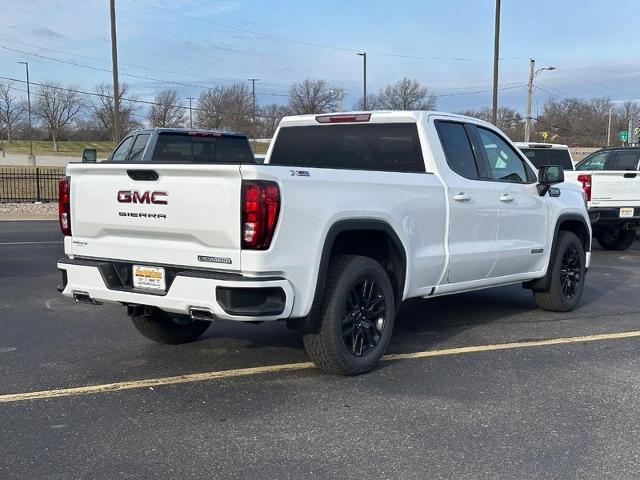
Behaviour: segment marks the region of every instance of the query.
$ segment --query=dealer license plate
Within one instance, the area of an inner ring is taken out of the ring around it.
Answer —
[[[619,214],[620,218],[629,218],[634,216],[634,208],[620,208],[620,210]]]
[[[164,268],[160,267],[143,266],[139,265],[133,265],[132,269],[133,277],[133,284],[134,288],[138,288],[150,290],[164,291],[166,287],[165,282],[165,272]]]

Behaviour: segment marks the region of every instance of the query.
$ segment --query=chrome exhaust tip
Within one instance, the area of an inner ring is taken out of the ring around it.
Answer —
[[[212,321],[215,320],[215,316],[211,310],[207,308],[201,307],[189,307],[189,315],[191,319],[196,320]]]
[[[100,303],[92,299],[89,293],[80,291],[73,291],[73,297],[76,302],[81,303],[96,305],[99,305]]]

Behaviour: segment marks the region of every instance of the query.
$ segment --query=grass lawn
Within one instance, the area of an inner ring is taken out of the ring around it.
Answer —
[[[34,141],[34,155],[52,155],[76,157],[80,157],[81,153],[84,148],[96,148],[98,152],[98,157],[103,158],[107,157],[113,149],[113,142],[107,141],[90,142],[80,141],[58,141],[58,152],[53,152],[53,142],[49,141]],[[23,154],[29,154],[29,141],[25,140],[16,140],[9,143],[5,141],[0,141],[0,149],[4,149],[6,153]]]

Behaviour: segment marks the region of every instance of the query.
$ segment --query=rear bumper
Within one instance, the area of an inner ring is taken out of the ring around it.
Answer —
[[[630,208],[634,208],[634,216],[632,217],[621,218],[619,212],[621,207],[593,207],[588,209],[589,216],[592,226],[609,226],[613,227],[622,225],[631,228],[640,225],[640,207],[628,207]]]
[[[123,267],[120,263],[107,261],[83,259],[68,259],[64,258],[57,263],[62,275],[62,282],[57,289],[65,296],[92,303],[115,303],[125,305],[146,305],[156,307],[168,312],[187,315],[194,311],[211,313],[212,318],[242,321],[266,321],[287,318],[291,315],[294,297],[293,289],[288,280],[278,277],[248,277],[237,274],[175,268],[169,267],[166,292],[161,294],[145,292],[127,285],[118,269]]]

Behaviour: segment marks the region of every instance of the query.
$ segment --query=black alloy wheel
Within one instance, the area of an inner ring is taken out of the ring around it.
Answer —
[[[566,299],[573,300],[576,294],[577,288],[582,280],[582,272],[580,256],[576,248],[572,246],[566,250],[563,255],[560,268],[560,279],[562,292]]]
[[[386,310],[387,306],[384,293],[373,278],[365,278],[355,283],[350,290],[345,302],[342,320],[342,328],[343,340],[347,350],[357,357],[363,357],[369,354],[379,343],[382,337],[385,324]]]

